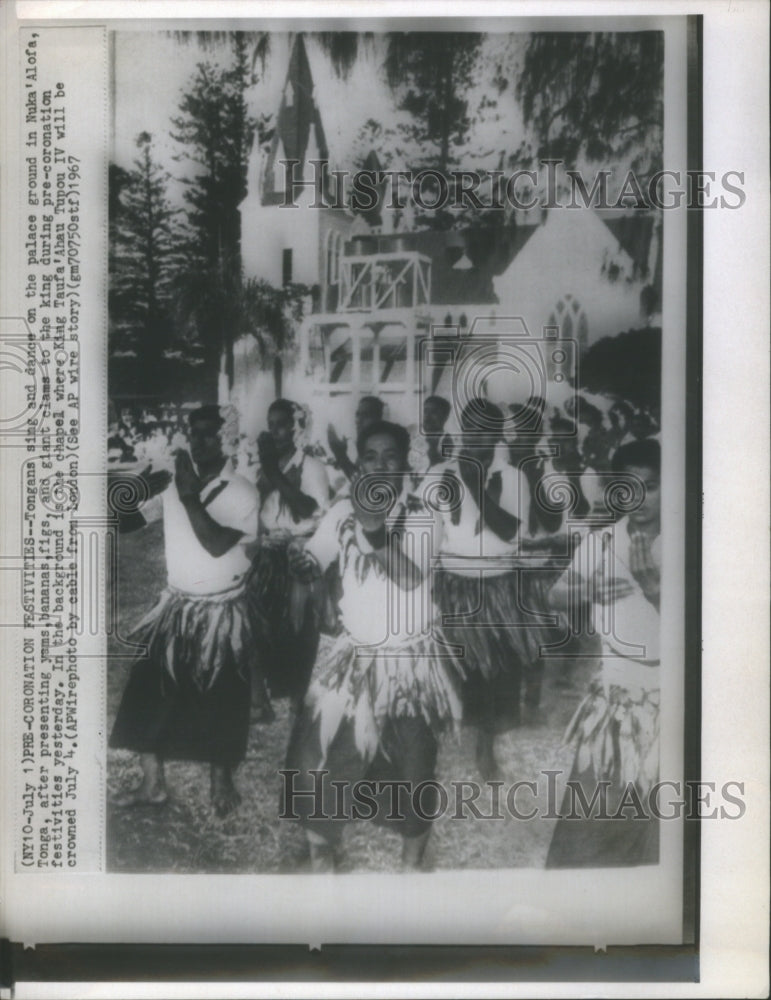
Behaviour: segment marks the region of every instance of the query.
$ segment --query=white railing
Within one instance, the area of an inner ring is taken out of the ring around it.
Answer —
[[[429,305],[431,300],[431,259],[419,252],[401,252],[346,256],[341,259],[339,311],[370,311],[406,308],[411,309]]]

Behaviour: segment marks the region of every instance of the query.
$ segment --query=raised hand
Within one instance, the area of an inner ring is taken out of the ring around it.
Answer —
[[[304,582],[309,582],[322,574],[318,563],[314,557],[304,549],[304,547],[300,544],[293,542],[288,546],[288,561],[290,572],[295,577]]]
[[[180,500],[184,501],[199,497],[202,486],[201,482],[195,470],[189,454],[186,450],[180,449],[175,456],[175,483]]]
[[[333,456],[338,463],[347,457],[348,445],[347,439],[338,435],[333,425],[330,423],[327,429],[327,439],[330,450]]]
[[[166,469],[151,471],[151,466],[149,466],[141,473],[141,477],[147,486],[149,492],[149,496],[152,497],[164,491],[169,484],[172,478],[172,474]]]
[[[257,450],[261,468],[266,475],[270,475],[278,471],[279,466],[278,461],[278,455],[274,439],[268,431],[262,431],[257,439]]]

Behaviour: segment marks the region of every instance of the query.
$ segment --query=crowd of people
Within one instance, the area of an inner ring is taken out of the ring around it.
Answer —
[[[108,430],[108,461],[111,466],[136,463],[149,464],[155,469],[172,469],[174,452],[189,448],[187,415],[192,408],[182,408],[172,404],[125,406],[118,412],[112,412]]]
[[[616,795],[629,780],[645,789],[655,777],[658,720],[659,448],[655,418],[618,400],[604,412],[580,395],[558,410],[537,396],[507,410],[481,397],[468,400],[456,417],[448,400],[430,395],[423,403],[418,435],[387,419],[383,400],[366,395],[357,404],[355,449],[330,425],[324,450],[308,444],[309,411],[286,398],[269,404],[266,429],[250,444],[228,432],[227,417],[214,405],[181,412],[162,406],[155,416],[123,410],[111,428],[110,447],[125,461],[149,462],[157,495],[142,507],[143,522],[162,516],[168,581],[159,601],[135,631],[148,652],[132,668],[111,735],[111,745],[141,754],[142,783],[117,797],[117,806],[167,801],[164,760],[185,758],[210,764],[212,807],[222,817],[239,805],[233,773],[245,754],[250,722],[270,723],[276,699],[289,698],[293,722],[285,760],[298,796],[313,871],[333,869],[342,846],[340,786],[344,781],[346,816],[356,811],[350,796],[358,779],[403,781],[428,788],[419,813],[407,803],[398,819],[404,867],[420,868],[429,836],[440,733],[461,721],[477,730],[477,764],[482,780],[497,777],[496,737],[538,713],[546,647],[577,628],[576,609],[613,609],[626,630],[603,634],[602,669],[571,723],[577,781],[610,780]],[[655,830],[633,848],[628,838],[597,840],[558,824],[549,865],[636,863],[656,860]],[[615,524],[613,545],[596,560],[596,514],[607,513],[608,483],[621,475],[640,485],[640,497]],[[393,823],[383,808],[374,817]]]

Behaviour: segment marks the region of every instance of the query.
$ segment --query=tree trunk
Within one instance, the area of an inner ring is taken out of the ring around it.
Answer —
[[[225,370],[227,377],[229,391],[233,389],[235,368],[234,347],[232,340],[228,339],[224,349],[225,353]]]
[[[273,360],[273,374],[275,395],[277,399],[282,397],[283,385],[283,361],[280,355],[276,355]]]

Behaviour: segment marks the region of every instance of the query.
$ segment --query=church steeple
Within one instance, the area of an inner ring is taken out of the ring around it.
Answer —
[[[296,36],[293,46],[265,171],[262,198],[263,205],[283,200],[285,169],[280,160],[299,160],[299,165],[294,168],[295,176],[299,177],[303,175],[308,153],[319,159],[328,159],[328,149],[319,112],[313,97],[314,86],[304,41],[301,33]]]

